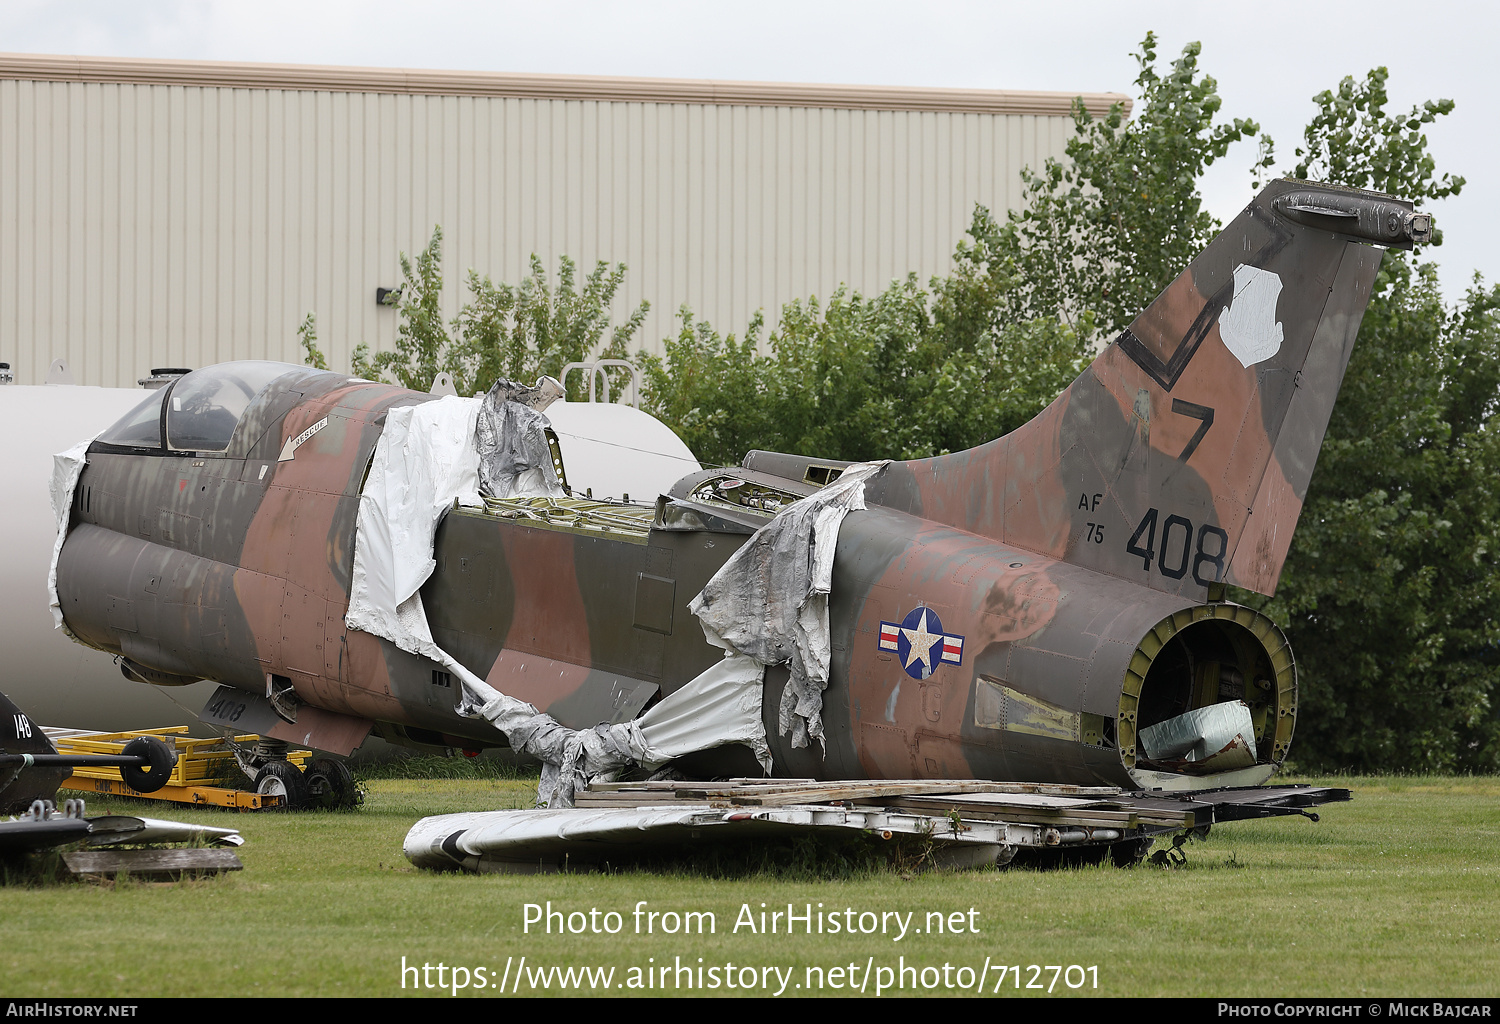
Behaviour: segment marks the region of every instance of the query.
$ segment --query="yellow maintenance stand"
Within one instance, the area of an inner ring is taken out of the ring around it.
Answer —
[[[172,801],[203,806],[219,806],[251,811],[285,806],[285,792],[261,792],[230,788],[223,783],[239,774],[233,750],[221,739],[201,739],[187,736],[187,725],[166,728],[116,733],[103,733],[51,728],[46,731],[61,755],[120,754],[127,743],[139,736],[155,737],[176,751],[177,762],[165,786],[152,793],[140,793],[125,784],[117,767],[77,767],[60,788],[95,793]],[[308,750],[287,750],[286,760],[303,771],[314,755]],[[235,745],[253,746],[261,737],[251,734],[234,736]]]

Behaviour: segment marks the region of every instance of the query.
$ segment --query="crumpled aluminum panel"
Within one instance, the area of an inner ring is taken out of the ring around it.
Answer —
[[[1248,764],[1254,764],[1257,759],[1254,736],[1254,727],[1249,708],[1243,701],[1234,700],[1201,708],[1140,730],[1139,738],[1147,757],[1156,761],[1179,759],[1187,761],[1201,761],[1225,751],[1230,747],[1243,748],[1248,754]]]

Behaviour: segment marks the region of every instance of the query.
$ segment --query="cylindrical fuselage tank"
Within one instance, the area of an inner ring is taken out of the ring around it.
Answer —
[[[0,452],[0,478],[6,483],[0,501],[7,533],[0,562],[0,590],[5,610],[0,617],[0,648],[6,659],[5,693],[36,723],[104,731],[155,728],[192,723],[214,686],[204,683],[176,691],[126,684],[113,661],[72,641],[54,625],[48,606],[47,576],[57,530],[48,497],[55,455],[105,430],[151,394],[140,388],[109,388],[63,385],[0,386],[0,428],[7,440]]]

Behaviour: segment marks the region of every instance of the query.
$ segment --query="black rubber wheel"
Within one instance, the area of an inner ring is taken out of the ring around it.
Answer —
[[[277,796],[281,798],[281,809],[288,810],[305,808],[309,802],[309,789],[308,782],[301,771],[289,761],[271,761],[264,766],[256,776],[255,783],[257,793],[268,796]]]
[[[317,758],[310,762],[305,774],[308,784],[311,806],[332,809],[348,809],[357,805],[359,794],[351,773],[342,762],[331,758]]]
[[[142,793],[154,792],[166,785],[177,760],[175,753],[162,741],[154,737],[141,736],[132,740],[123,748],[122,755],[144,757],[147,764],[141,765],[122,766],[120,770],[123,781],[131,788]]]

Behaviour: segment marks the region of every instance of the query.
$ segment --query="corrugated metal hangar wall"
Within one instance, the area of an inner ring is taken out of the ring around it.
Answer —
[[[17,383],[41,383],[53,358],[67,359],[77,384],[130,386],[152,366],[198,366],[239,357],[301,361],[295,330],[308,311],[317,313],[320,341],[335,368],[345,368],[357,342],[388,349],[395,339],[396,314],[376,304],[375,289],[400,283],[398,252],[419,252],[438,223],[444,227],[445,306],[451,318],[466,299],[467,269],[515,284],[537,253],[554,281],[563,254],[587,269],[600,259],[629,266],[615,321],[646,299],[653,308],[637,343],[656,350],[685,302],[722,332],[740,333],[757,308],[773,321],[783,302],[848,286],[871,293],[913,270],[924,279],[946,270],[976,202],[1004,211],[1019,200],[1019,171],[1061,154],[1071,131],[1070,94],[542,76],[15,55],[0,55],[0,360],[12,363]],[[1090,93],[1082,99],[1097,114],[1125,96]]]

